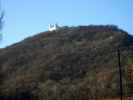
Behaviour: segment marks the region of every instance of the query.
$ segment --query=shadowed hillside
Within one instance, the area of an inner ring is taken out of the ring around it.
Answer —
[[[124,72],[123,79],[124,81],[123,86],[125,86],[125,81],[129,90],[126,90],[127,96],[132,96],[131,90],[133,89],[132,84],[132,80],[133,72],[132,74],[133,66],[133,48],[129,46],[133,45],[133,37],[126,32],[113,25],[105,25],[97,26],[90,26],[67,27],[63,27],[55,31],[49,32],[49,31],[41,33],[35,36],[26,39],[20,42],[0,50],[0,100],[93,100],[102,100],[102,98],[118,97],[120,93],[119,92],[119,76],[117,66],[118,66],[117,55],[117,47],[122,48],[121,51],[122,54],[126,55],[127,59],[121,58]]]

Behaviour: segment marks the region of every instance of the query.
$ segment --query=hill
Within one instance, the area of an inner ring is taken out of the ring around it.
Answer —
[[[119,47],[122,55],[121,61],[123,68],[123,79],[124,95],[132,96],[132,78],[133,74],[132,72],[133,68],[132,64],[133,60],[133,50],[132,46],[133,42],[133,37],[126,32],[113,25],[92,25],[90,26],[67,27],[63,27],[55,31],[49,32],[50,31],[40,33],[36,36],[30,37],[20,42],[5,48],[0,51],[0,100],[93,100],[102,100],[102,98],[118,97],[120,93],[119,90],[119,76],[118,69],[117,50]]]

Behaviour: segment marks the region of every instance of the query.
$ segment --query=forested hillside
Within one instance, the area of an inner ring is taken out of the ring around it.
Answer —
[[[118,63],[117,50],[119,47],[121,54],[121,62],[123,69],[123,78],[124,96],[132,96],[133,84],[132,85],[133,79],[133,47],[132,49],[133,41],[133,37],[126,32],[113,25],[90,25],[92,26],[63,27],[57,30],[50,32],[48,31],[40,33],[35,36],[27,38],[20,42],[0,50],[0,100],[94,100],[103,100],[106,98],[120,97],[119,80]]]

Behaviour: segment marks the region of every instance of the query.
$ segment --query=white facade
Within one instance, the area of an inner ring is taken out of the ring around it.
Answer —
[[[52,24],[54,25],[50,24],[49,25],[48,30],[51,31],[57,30],[59,28],[57,24]]]

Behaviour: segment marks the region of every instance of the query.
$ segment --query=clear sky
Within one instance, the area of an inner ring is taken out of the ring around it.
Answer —
[[[4,9],[5,13],[5,23],[3,31],[3,39],[0,44],[0,47],[4,47],[12,44],[16,42],[20,41],[29,36],[31,36],[40,32],[45,31],[48,29],[48,24],[57,23],[60,25],[67,25],[71,26],[95,24],[113,24],[117,25],[121,28],[132,34],[133,32],[133,4],[133,0],[2,0],[2,8]]]

